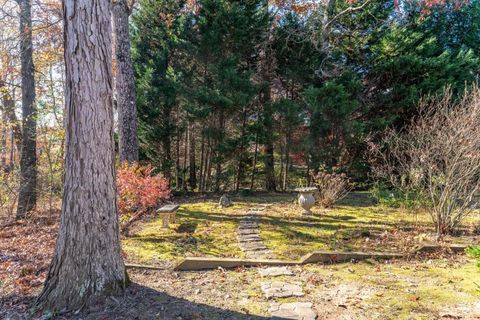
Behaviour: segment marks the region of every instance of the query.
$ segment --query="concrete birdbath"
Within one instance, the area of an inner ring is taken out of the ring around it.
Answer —
[[[313,195],[313,193],[318,190],[317,189],[316,187],[305,187],[301,188],[297,188],[294,190],[300,193],[298,200],[299,205],[304,209],[303,215],[312,215],[311,209],[314,205],[315,203],[315,199]]]

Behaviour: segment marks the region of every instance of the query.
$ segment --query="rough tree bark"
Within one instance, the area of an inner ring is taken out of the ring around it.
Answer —
[[[137,114],[134,74],[130,50],[129,27],[129,16],[131,12],[131,7],[127,0],[115,0],[113,3],[113,19],[115,35],[115,51],[116,63],[115,84],[118,115],[119,156],[120,163],[127,161],[130,163],[138,162]]]
[[[37,308],[53,310],[75,310],[109,295],[120,293],[125,287],[127,279],[120,249],[119,226],[117,214],[114,157],[112,91],[111,4],[109,0],[67,0],[63,1],[66,75],[65,97],[66,111],[66,149],[64,190],[59,234],[54,255],[43,290],[37,301]]]
[[[35,86],[33,56],[32,31],[31,6],[30,0],[18,0],[20,8],[20,51],[22,83],[22,121],[23,125],[22,132],[22,141],[20,167],[20,186],[16,218],[21,219],[35,207],[37,198],[36,189],[37,176],[36,141],[36,132],[37,116],[35,102]]]

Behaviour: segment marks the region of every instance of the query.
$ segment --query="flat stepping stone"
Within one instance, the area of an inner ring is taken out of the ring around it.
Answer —
[[[293,273],[289,268],[285,267],[270,267],[266,268],[257,270],[262,277],[272,277],[284,275],[293,275]]]
[[[258,229],[254,229],[250,228],[251,229],[239,229],[238,231],[239,235],[247,235],[258,234]]]
[[[304,293],[300,285],[296,284],[276,281],[274,282],[266,282],[261,284],[261,288],[264,294],[267,299],[274,298],[299,297],[304,296]]]
[[[270,250],[262,250],[258,251],[248,251],[246,252],[246,256],[247,258],[256,259],[262,259],[271,257],[272,253]]]
[[[256,241],[258,242],[250,242],[240,243],[240,248],[245,251],[262,251],[267,249],[267,247],[260,241]]]
[[[238,242],[247,242],[258,241],[262,241],[262,240],[258,234],[250,234],[248,235],[244,235],[237,237]]]
[[[258,228],[258,223],[254,222],[249,222],[247,223],[240,223],[239,227],[237,228],[240,229],[251,229]]]
[[[272,315],[272,319],[277,319],[277,320],[281,319],[304,320],[315,320],[317,317],[316,313],[312,309],[312,303],[308,302],[292,302],[294,303],[276,304],[272,305],[269,311]]]

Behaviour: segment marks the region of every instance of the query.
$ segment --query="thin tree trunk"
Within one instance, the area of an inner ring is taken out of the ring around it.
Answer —
[[[10,166],[9,170],[13,170],[13,169],[15,165],[15,145],[14,140],[15,142],[14,135],[14,131],[12,127],[11,131],[10,140],[10,163],[9,161]]]
[[[254,158],[252,172],[251,182],[250,189],[253,190],[256,173],[257,160],[258,156],[258,133],[256,134],[255,145]]]
[[[1,169],[6,170],[7,168],[7,123],[8,123],[5,111],[5,106],[3,105],[1,109],[2,116],[2,120],[0,136],[0,165]]]
[[[175,172],[175,189],[178,190],[180,189],[180,132],[177,131],[176,148],[176,153]]]
[[[204,166],[205,146],[205,138],[202,130],[201,147],[201,158],[200,163],[199,182],[199,191],[201,192],[205,191],[203,190],[204,174],[204,169],[203,171]]]
[[[195,135],[194,124],[192,123],[190,127],[189,134],[189,184],[191,191],[194,191],[197,187],[196,162],[196,159],[195,154],[196,150],[195,141]]]
[[[276,191],[275,173],[274,162],[274,148],[272,134],[273,130],[272,119],[270,118],[265,125],[266,139],[264,153],[265,153],[264,157],[265,175],[265,187],[267,191]],[[270,113],[267,117],[271,117]]]
[[[285,139],[285,166],[283,178],[283,189],[284,191],[287,190],[288,186],[288,179],[290,163],[290,142],[289,133],[287,133],[287,135]]]
[[[284,154],[285,148],[282,141],[280,139],[280,174],[279,176],[282,182],[281,186],[281,190],[284,191],[283,187],[283,183],[284,165]]]
[[[20,186],[16,218],[21,219],[36,206],[37,196],[36,188],[37,178],[36,136],[37,113],[35,103],[35,86],[33,56],[32,31],[31,6],[30,0],[19,0],[20,10],[20,51],[22,82],[22,142],[20,168]]]
[[[10,123],[12,130],[12,142],[14,142],[19,152],[21,151],[22,143],[22,129],[20,123],[17,118],[15,112],[15,104],[14,100],[8,93],[3,96],[4,105],[4,109],[5,115],[7,119]]]
[[[138,161],[137,115],[135,92],[134,74],[130,50],[129,27],[129,17],[131,10],[127,0],[115,0],[113,6],[113,19],[115,35],[115,46],[116,68],[115,81],[117,102],[118,118],[119,152],[119,158],[121,164],[125,161],[133,163]]]
[[[215,192],[219,192],[220,190],[221,179],[222,169],[221,153],[220,149],[220,145],[223,141],[224,129],[224,111],[222,108],[218,113],[219,116],[218,121],[218,127],[221,134],[221,135],[217,141],[216,152],[216,166],[215,171],[216,169],[215,178]]]
[[[206,172],[207,172],[205,184],[205,190],[210,190],[211,180],[211,171],[212,165],[211,167],[212,160],[212,156],[213,152],[210,138],[209,137],[208,148],[208,152],[207,163]]]
[[[187,190],[187,180],[186,176],[187,168],[188,148],[188,132],[189,130],[188,125],[185,130],[184,143],[183,157],[182,176],[182,190]]]
[[[95,1],[84,1],[66,0],[63,2],[66,76],[65,96],[66,112],[66,152],[64,190],[59,233],[54,255],[43,290],[37,301],[37,307],[51,311],[66,310],[76,310],[105,296],[122,293],[127,281],[120,245],[116,197],[114,155],[111,67],[112,52],[111,47],[111,2],[107,0]]]

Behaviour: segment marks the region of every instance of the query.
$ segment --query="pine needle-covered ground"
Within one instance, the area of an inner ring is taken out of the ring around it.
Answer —
[[[355,193],[330,210],[314,209],[315,216],[301,217],[293,195],[260,195],[234,199],[234,206],[223,209],[217,207],[216,198],[176,198],[183,205],[177,214],[178,221],[168,229],[162,228],[159,217],[151,217],[139,222],[132,228],[130,236],[122,240],[126,261],[130,263],[155,265],[166,268],[162,270],[129,269],[129,276],[134,283],[124,296],[109,300],[105,304],[78,314],[83,319],[269,319],[269,309],[273,303],[311,302],[319,319],[478,319],[480,315],[480,270],[471,256],[463,254],[454,255],[447,252],[409,256],[408,258],[388,261],[366,261],[327,265],[315,264],[292,267],[293,276],[280,276],[277,280],[301,284],[304,297],[266,299],[261,290],[261,283],[267,280],[259,275],[258,268],[221,269],[197,272],[174,272],[171,267],[184,256],[209,256],[244,257],[236,238],[236,228],[246,209],[266,202],[272,204],[260,217],[260,233],[267,246],[278,259],[296,258],[314,250],[347,250],[407,252],[417,245],[432,238],[432,230],[426,213],[412,214],[402,210],[377,207],[366,194]],[[29,319],[29,305],[41,288],[53,250],[57,225],[38,219],[5,227],[0,232],[0,318]],[[453,243],[478,242],[478,216],[473,216],[465,225],[458,236],[445,239]]]

